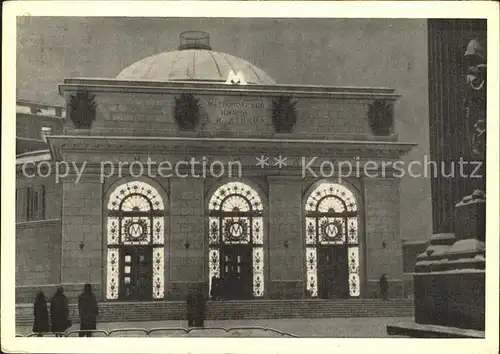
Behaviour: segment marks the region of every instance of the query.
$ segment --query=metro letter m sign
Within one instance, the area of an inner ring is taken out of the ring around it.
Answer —
[[[242,73],[240,72],[235,73],[233,70],[231,70],[226,81],[226,84],[235,84],[246,85],[246,82],[244,77]]]

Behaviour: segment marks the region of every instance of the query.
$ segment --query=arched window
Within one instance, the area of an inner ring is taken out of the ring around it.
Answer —
[[[343,185],[332,183],[322,183],[309,194],[305,206],[306,264],[307,284],[306,288],[310,297],[355,297],[360,295],[358,230],[358,212],[356,200],[352,192]]]
[[[239,283],[235,288],[241,290],[240,298],[261,297],[264,293],[264,284],[263,273],[264,263],[263,240],[264,236],[263,219],[263,207],[261,199],[256,191],[246,184],[239,182],[230,182],[219,187],[211,196],[208,207],[209,257],[209,277],[210,289],[212,289],[212,280],[213,276],[225,279],[227,284],[233,277]]]
[[[164,296],[164,234],[165,230],[164,219],[165,214],[163,201],[156,188],[144,182],[134,181],[119,186],[111,193],[107,206],[107,288],[106,297],[111,300],[118,299],[142,300],[150,297],[161,300]]]

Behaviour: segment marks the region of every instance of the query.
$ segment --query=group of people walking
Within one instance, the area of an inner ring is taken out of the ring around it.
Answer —
[[[58,337],[65,336],[64,332],[73,325],[69,315],[68,300],[64,293],[64,289],[59,287],[50,302],[50,317],[49,314],[48,304],[44,293],[41,291],[37,294],[34,305],[34,317],[33,332],[40,337],[45,333],[52,332]],[[80,337],[91,337],[92,333],[87,331],[95,330],[98,313],[98,307],[97,300],[93,292],[90,284],[85,284],[83,292],[78,298],[78,308],[80,320]]]

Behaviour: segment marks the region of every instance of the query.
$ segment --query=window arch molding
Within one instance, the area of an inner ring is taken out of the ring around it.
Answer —
[[[104,281],[102,290],[107,300],[115,300],[119,299],[124,273],[124,267],[121,252],[127,248],[139,246],[148,246],[152,253],[151,259],[153,268],[152,275],[153,289],[152,298],[157,300],[164,299],[167,272],[165,271],[166,251],[170,226],[170,202],[169,195],[161,184],[149,178],[135,178],[127,176],[115,180],[107,185],[102,200],[102,221],[103,234],[102,241],[103,277]],[[131,191],[121,196],[119,191],[124,189],[127,185],[131,187]],[[133,190],[137,185],[137,191]],[[110,288],[116,290],[110,292]]]
[[[303,246],[305,251],[304,274],[306,281],[306,291],[310,297],[318,297],[318,278],[313,280],[314,285],[310,282],[312,273],[318,271],[318,252],[320,247],[344,246],[347,251],[349,274],[349,297],[357,297],[361,295],[361,278],[364,274],[365,242],[364,229],[364,212],[362,191],[362,184],[356,185],[347,181],[340,182],[336,179],[322,179],[310,184],[305,190],[302,196],[302,218]],[[321,219],[326,219],[324,227],[333,230],[342,225],[345,232],[344,241],[338,242],[333,241],[321,242],[319,234],[323,228],[320,224]],[[325,208],[316,208],[326,198],[337,199],[339,205],[346,208],[343,210],[325,210]],[[322,186],[338,186],[341,192],[345,191],[346,197],[330,192],[321,191]],[[317,238],[313,241],[309,238],[308,222],[316,219],[315,233]],[[355,242],[350,240],[350,226],[349,221],[357,218]],[[355,208],[348,208],[349,201],[355,204]],[[316,197],[312,195],[319,191],[324,193]],[[337,224],[337,220],[342,222]],[[313,271],[311,265],[315,270]]]
[[[360,206],[363,200],[361,190],[361,186],[356,186],[355,184],[345,180],[341,182],[337,179],[322,179],[310,184],[305,190],[302,196],[302,210],[305,210],[306,204],[308,199],[313,192],[321,185],[327,183],[336,184],[344,187],[348,189],[353,195],[358,206],[358,213],[361,213],[362,209]]]
[[[165,187],[153,179],[147,177],[143,177],[135,178],[130,176],[126,176],[121,178],[117,178],[109,183],[110,184],[105,184],[105,188],[103,196],[103,200],[102,205],[103,211],[107,211],[107,205],[112,194],[116,189],[122,185],[127,183],[138,182],[143,182],[150,185],[155,188],[158,193],[161,197],[163,201],[163,209],[166,214],[168,214],[170,210],[170,198],[168,192]]]
[[[239,182],[249,186],[256,191],[262,203],[262,211],[265,219],[267,217],[268,209],[268,201],[267,194],[265,190],[261,184],[256,182],[251,179],[241,178],[221,178],[216,180],[215,180],[206,188],[204,196],[204,201],[205,213],[208,215],[210,208],[210,200],[212,195],[222,186],[232,182]]]

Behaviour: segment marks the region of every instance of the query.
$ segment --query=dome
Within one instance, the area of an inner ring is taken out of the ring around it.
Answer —
[[[204,32],[191,31],[181,33],[181,43],[178,50],[157,54],[138,61],[124,69],[116,78],[120,80],[176,81],[224,82],[234,80],[249,84],[274,85],[276,81],[262,70],[244,59],[228,54],[214,51],[210,48],[208,35]]]

